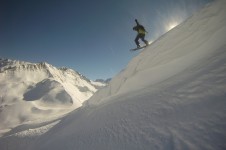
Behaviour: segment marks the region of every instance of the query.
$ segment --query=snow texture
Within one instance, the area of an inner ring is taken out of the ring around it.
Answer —
[[[160,38],[142,51],[139,55],[132,59],[128,66],[112,79],[108,86],[100,90],[79,108],[59,120],[52,121],[40,124],[21,126],[8,134],[0,138],[0,146],[1,150],[69,150],[73,149],[86,150],[94,149],[121,150],[148,150],[152,149],[163,150],[184,150],[188,149],[197,150],[221,150],[226,149],[226,75],[226,0],[217,0],[204,8],[187,20]],[[29,129],[33,132],[35,128],[42,129],[49,124],[49,130],[35,136],[28,134]]]

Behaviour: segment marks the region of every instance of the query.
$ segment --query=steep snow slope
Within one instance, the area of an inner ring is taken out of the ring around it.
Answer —
[[[12,149],[23,150],[64,150],[79,149],[86,150],[90,149],[129,150],[142,150],[157,149],[161,150],[204,149],[221,150],[226,149],[226,132],[225,128],[226,124],[226,59],[226,0],[218,0],[203,9],[198,13],[179,26],[162,37],[144,50],[128,64],[128,66],[111,81],[109,86],[99,91],[82,107],[71,113],[58,122],[53,123],[51,130],[41,134],[30,134],[36,131],[41,131],[46,126],[40,127],[36,127],[28,126],[19,132],[11,132],[11,135],[0,138],[0,148],[4,150]]]
[[[213,53],[217,53],[226,44],[225,39],[225,4],[222,4],[222,6],[209,7],[203,10],[192,17],[180,25],[175,29],[162,37],[147,48],[143,51],[128,64],[127,68],[123,70],[120,74],[115,77],[108,87],[103,90],[98,92],[90,102],[97,103],[101,102],[106,97],[119,94],[137,90],[149,86],[153,86],[157,83],[161,82],[193,66],[198,64],[198,63],[208,59],[210,57],[212,57]]]
[[[64,68],[58,69],[46,63],[42,63],[36,64],[25,62],[6,59],[0,59],[0,112],[1,110],[0,119],[1,121],[0,126],[0,130],[7,129],[18,125],[22,123],[30,121],[36,119],[43,119],[49,117],[48,115],[55,115],[59,113],[61,114],[81,106],[81,104],[96,92],[97,86],[92,84],[88,79],[76,72],[70,69]]]

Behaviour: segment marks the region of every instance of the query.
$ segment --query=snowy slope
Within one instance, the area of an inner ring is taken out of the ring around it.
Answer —
[[[0,126],[0,130],[3,131],[10,128],[26,122],[38,119],[42,119],[51,117],[49,115],[63,114],[64,113],[72,110],[81,106],[83,102],[92,96],[97,90],[97,85],[94,86],[90,81],[80,74],[70,69],[64,68],[58,69],[47,63],[41,63],[37,64],[25,62],[6,59],[0,59],[0,112],[1,110],[0,119],[1,121]]]
[[[4,137],[0,138],[0,148],[4,150],[23,150],[69,150],[73,149],[86,150],[94,149],[123,150],[147,150],[151,149],[166,150],[202,149],[221,150],[226,149],[226,106],[226,16],[226,0],[218,0],[206,7],[179,26],[166,34],[144,50],[130,62],[126,68],[114,78],[107,87],[99,91],[81,107],[63,118],[46,126],[25,126],[20,131],[16,130]],[[46,128],[50,130],[42,130]]]
[[[225,16],[224,10],[226,7],[223,3],[222,7],[216,8],[213,7],[204,9],[202,11],[186,21],[172,31],[163,36],[161,39],[156,41],[138,56],[134,58],[122,72],[114,78],[110,85],[104,91],[100,91],[96,94],[92,101],[94,103],[99,103],[106,97],[119,94],[137,90],[148,86],[152,86],[169,78],[185,70],[190,67],[192,67],[205,60],[212,56],[214,52],[215,53],[224,46],[225,42]]]

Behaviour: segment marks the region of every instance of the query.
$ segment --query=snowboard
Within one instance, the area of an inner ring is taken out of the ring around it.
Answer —
[[[137,47],[139,48],[130,49],[130,51],[134,51],[142,49],[148,46],[146,44],[145,46]]]

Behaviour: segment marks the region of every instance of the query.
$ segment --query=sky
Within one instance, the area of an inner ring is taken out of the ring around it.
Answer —
[[[143,25],[148,32],[145,38],[150,42],[155,41],[159,37],[174,27],[182,22],[212,0],[88,0],[0,0],[0,57],[31,62],[35,63],[42,62],[46,62],[57,67],[67,67],[76,70],[91,80],[100,79],[106,79],[114,76],[126,67],[129,61],[141,51],[131,52],[129,50],[136,47],[134,40],[137,33],[131,29],[136,25],[134,20],[138,19],[139,23]]]

